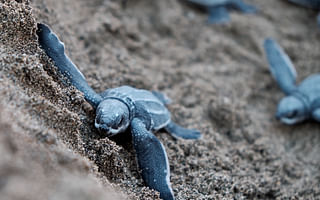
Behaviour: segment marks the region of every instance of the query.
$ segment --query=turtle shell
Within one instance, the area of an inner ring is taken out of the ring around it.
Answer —
[[[141,89],[137,89],[129,86],[123,86],[115,88],[109,89],[100,94],[103,99],[114,98],[112,99],[117,99],[125,103],[128,107],[130,111],[130,121],[134,118],[138,118],[142,120],[145,124],[148,130],[158,130],[166,126],[170,121],[170,113],[161,100],[160,100],[149,91]]]

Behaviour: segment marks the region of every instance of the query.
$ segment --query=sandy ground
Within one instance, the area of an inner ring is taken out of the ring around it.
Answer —
[[[316,24],[316,12],[293,5],[284,0],[247,0],[261,10],[255,15],[231,14],[232,22],[222,26],[207,25],[205,13],[186,4],[182,1],[172,0],[151,1],[145,0],[129,0],[125,8],[120,1],[102,0],[0,0],[0,131],[0,193],[1,199],[146,199],[158,199],[160,194],[145,187],[139,173],[129,133],[124,133],[111,140],[98,133],[94,126],[94,111],[77,90],[65,84],[52,63],[38,46],[36,34],[36,22],[48,23],[65,43],[68,54],[87,78],[90,85],[98,92],[125,84],[140,88],[158,90],[168,95],[174,102],[169,106],[173,120],[186,127],[200,129],[204,137],[197,141],[176,140],[162,130],[155,134],[165,146],[170,164],[172,186],[177,199],[320,199],[320,125],[312,121],[294,126],[283,125],[274,119],[277,102],[284,96],[270,75],[262,47],[264,37],[273,37],[280,43],[292,59],[297,69],[300,81],[309,75],[320,71],[320,33]]]

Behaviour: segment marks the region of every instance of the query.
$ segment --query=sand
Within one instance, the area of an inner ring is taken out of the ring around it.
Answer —
[[[58,73],[53,64],[38,46],[36,34],[36,22],[48,23],[65,44],[67,53],[87,78],[90,85],[98,92],[125,84],[140,88],[162,91],[174,101],[169,107],[174,121],[186,127],[199,129],[204,137],[198,141],[177,140],[162,130],[155,134],[166,148],[170,164],[172,188],[177,199],[320,199],[320,125],[312,121],[293,126],[283,125],[274,118],[277,102],[284,96],[270,75],[262,46],[264,37],[273,37],[281,44],[296,66],[300,81],[309,75],[320,71],[320,32],[317,28],[315,11],[299,7],[282,0],[271,0],[265,1],[247,0],[259,8],[258,15],[244,15],[233,11],[230,24],[219,26],[205,24],[207,14],[181,1],[163,0],[159,1],[131,0],[124,7],[121,1],[101,0],[15,0],[1,0],[0,7],[0,174],[0,199],[63,199],[159,199],[159,193],[146,187],[139,173],[129,132],[110,139],[99,133],[94,127],[94,111],[79,91],[63,82],[63,77]]]

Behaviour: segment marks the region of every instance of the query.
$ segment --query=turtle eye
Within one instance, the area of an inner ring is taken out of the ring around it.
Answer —
[[[295,110],[293,111],[289,113],[288,112],[287,118],[293,118],[299,113],[297,112],[299,111]]]

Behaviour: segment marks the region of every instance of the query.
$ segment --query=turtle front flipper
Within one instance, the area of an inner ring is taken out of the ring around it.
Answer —
[[[208,7],[207,9],[209,13],[208,22],[210,24],[221,24],[226,23],[230,21],[230,17],[227,9],[224,4],[220,6],[216,6]]]
[[[174,137],[176,138],[191,139],[197,139],[201,138],[201,134],[198,130],[192,129],[187,129],[182,127],[171,121],[164,129]]]
[[[39,41],[40,46],[45,52],[54,62],[60,72],[61,73],[68,78],[72,85],[73,85],[79,90],[84,93],[85,98],[92,106],[96,108],[102,99],[102,97],[93,90],[88,84],[84,76],[83,75],[65,53],[64,45],[59,39],[55,33],[51,31],[51,29],[46,25],[38,22],[38,28],[37,33]]]
[[[279,86],[285,94],[289,94],[293,91],[296,90],[296,80],[297,74],[295,69],[289,57],[288,56],[278,44],[273,39],[269,38],[267,38],[264,42],[264,48],[267,59],[269,63],[271,73],[274,78],[277,82]]]
[[[140,170],[143,178],[147,185],[147,186],[160,192],[160,197],[165,200],[173,200],[174,198],[173,192],[171,188],[170,179],[170,170],[167,155],[163,146],[157,138],[150,132],[146,128],[145,124],[141,120],[134,118],[131,123],[131,130],[133,138],[133,143],[136,153]]]

